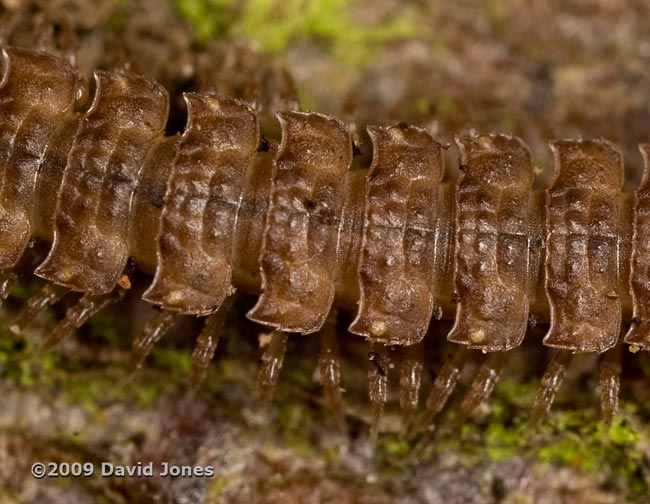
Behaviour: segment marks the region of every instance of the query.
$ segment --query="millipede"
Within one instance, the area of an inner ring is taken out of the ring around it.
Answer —
[[[372,144],[372,162],[368,168],[352,167],[359,142],[350,127],[333,116],[295,110],[277,112],[282,135],[279,142],[263,137],[255,105],[223,94],[188,92],[183,95],[189,118],[182,134],[165,135],[171,99],[160,83],[122,69],[96,71],[93,98],[69,58],[43,50],[4,46],[4,71],[0,89],[0,296],[5,300],[17,278],[15,267],[26,260],[34,240],[52,244],[46,257],[34,265],[34,274],[48,282],[24,304],[10,328],[18,334],[36,315],[71,291],[82,295],[47,337],[47,347],[64,340],[105,307],[126,297],[136,268],[153,277],[142,299],[160,308],[133,343],[133,368],[141,367],[150,351],[182,314],[204,320],[192,357],[192,382],[199,385],[215,352],[236,289],[259,296],[246,317],[272,331],[262,356],[258,380],[262,399],[269,402],[280,376],[288,337],[317,334],[321,345],[318,362],[326,403],[340,414],[342,399],[338,343],[337,310],[355,313],[348,333],[368,341],[368,389],[372,412],[371,438],[375,438],[389,390],[387,367],[393,353],[400,353],[400,407],[413,429],[432,429],[471,355],[485,355],[461,406],[456,419],[462,423],[490,394],[511,351],[520,346],[531,323],[549,324],[542,345],[555,348],[530,413],[532,422],[540,421],[549,409],[575,353],[602,353],[600,382],[602,417],[609,422],[617,411],[622,351],[650,351],[650,145],[640,145],[646,172],[635,193],[623,193],[623,158],[617,146],[605,139],[553,140],[550,145],[555,161],[555,177],[548,188],[533,189],[535,170],[528,147],[517,137],[501,134],[457,136],[460,176],[444,182],[446,148],[427,129],[404,123],[366,128]],[[422,412],[417,410],[424,366],[422,342],[430,326],[443,318],[455,321],[447,339],[458,347],[432,381]]]

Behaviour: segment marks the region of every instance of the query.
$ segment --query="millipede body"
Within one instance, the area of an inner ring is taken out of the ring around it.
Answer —
[[[461,408],[467,415],[496,383],[505,352],[521,345],[531,318],[550,324],[542,344],[560,349],[549,366],[536,406],[538,414],[550,406],[556,383],[575,352],[605,352],[616,347],[624,321],[631,322],[623,340],[633,351],[650,349],[650,145],[640,146],[646,163],[645,177],[635,194],[622,194],[623,162],[619,149],[606,140],[552,140],[556,171],[550,188],[533,190],[534,170],[528,148],[519,138],[503,135],[458,136],[461,176],[444,183],[444,149],[427,130],[406,124],[368,127],[373,155],[369,169],[352,168],[355,144],[349,128],[338,119],[318,113],[284,111],[277,114],[283,136],[279,145],[262,137],[255,109],[243,101],[217,94],[185,93],[189,119],[182,135],[164,136],[170,97],[157,82],[123,71],[97,71],[93,104],[84,112],[85,86],[66,59],[41,51],[4,47],[4,78],[0,88],[0,265],[8,276],[34,237],[52,242],[50,252],[34,273],[51,282],[30,304],[32,311],[57,301],[67,289],[84,294],[52,337],[56,342],[107,304],[123,297],[133,264],[154,277],[142,298],[162,308],[135,343],[141,362],[176,313],[207,317],[195,356],[197,365],[206,366],[217,345],[211,331],[219,331],[234,289],[260,295],[247,317],[275,331],[263,361],[260,383],[272,387],[280,371],[287,333],[320,333],[325,347],[320,362],[329,403],[340,401],[332,311],[339,306],[357,313],[348,330],[371,343],[370,396],[378,414],[386,397],[382,359],[387,347],[417,348],[435,318],[456,318],[448,337],[460,350],[445,366],[433,385],[427,404],[430,421],[444,404],[466,359],[465,347],[489,354]],[[403,409],[412,409],[417,402],[422,364],[416,351],[406,355],[400,381]],[[607,361],[609,391],[615,389],[620,365]],[[603,408],[615,412],[615,394],[609,394]]]

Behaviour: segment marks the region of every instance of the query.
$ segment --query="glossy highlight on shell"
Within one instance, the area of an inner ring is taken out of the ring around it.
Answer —
[[[4,47],[4,76],[0,88],[0,225],[4,238],[0,246],[4,299],[16,267],[34,239],[52,243],[48,254],[33,272],[50,283],[26,303],[11,329],[17,332],[47,306],[56,303],[69,290],[83,294],[48,338],[49,345],[62,341],[104,307],[125,297],[135,268],[154,276],[142,299],[161,308],[134,343],[134,368],[141,366],[150,350],[182,313],[205,319],[193,356],[192,382],[200,383],[215,349],[236,289],[260,296],[247,318],[272,330],[258,374],[263,399],[270,400],[280,375],[289,333],[320,334],[319,366],[326,402],[338,412],[342,399],[337,344],[336,315],[339,308],[355,313],[348,332],[368,340],[368,382],[374,438],[387,397],[388,372],[393,354],[400,353],[400,402],[406,422],[415,429],[432,429],[471,354],[486,354],[456,418],[463,422],[493,390],[508,352],[522,344],[532,317],[550,326],[541,344],[558,349],[548,366],[530,417],[537,422],[548,410],[574,353],[605,353],[601,378],[604,417],[607,421],[616,413],[622,343],[633,352],[650,350],[649,223],[650,146],[641,145],[647,171],[635,194],[622,193],[623,159],[616,146],[605,140],[552,140],[556,177],[547,189],[533,189],[534,169],[528,147],[518,138],[505,135],[458,136],[461,174],[456,181],[444,181],[444,146],[424,128],[403,124],[369,127],[373,156],[369,169],[354,167],[355,138],[349,127],[335,117],[292,110],[277,113],[282,135],[279,145],[262,137],[255,106],[221,94],[185,93],[188,121],[182,135],[164,136],[171,97],[159,83],[123,70],[97,72],[93,103],[84,111],[83,83],[67,59],[42,51]],[[430,328],[442,317],[456,321],[447,338],[458,348],[432,382],[423,413],[415,416],[423,370],[420,346]]]

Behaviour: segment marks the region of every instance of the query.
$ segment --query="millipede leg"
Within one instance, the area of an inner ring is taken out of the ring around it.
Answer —
[[[319,369],[325,402],[335,418],[335,422],[340,428],[344,428],[345,420],[343,414],[342,402],[340,384],[340,359],[336,329],[337,315],[337,310],[332,310],[319,333],[320,337],[320,350],[318,360]]]
[[[469,356],[469,352],[465,347],[461,347],[444,365],[434,381],[426,402],[426,410],[423,416],[417,423],[418,425],[416,430],[427,429],[431,430],[433,427],[433,422],[443,408],[457,384],[464,366]]]
[[[52,23],[46,18],[41,18],[35,27],[34,42],[34,47],[38,50],[44,52],[52,51],[54,48],[54,28]]]
[[[233,302],[232,296],[228,296],[216,312],[206,317],[203,328],[197,339],[197,343],[192,353],[191,360],[191,382],[194,387],[199,386],[204,380],[206,376],[208,366],[214,355],[222,333],[226,318]]]
[[[620,376],[622,369],[622,343],[618,342],[614,348],[608,351],[603,355],[600,366],[600,380],[599,380],[601,399],[601,410],[602,418],[606,425],[609,425],[616,414],[618,410],[619,402],[620,380]]]
[[[388,393],[388,371],[390,364],[390,360],[386,352],[379,352],[377,346],[373,345],[369,354],[368,380],[369,384],[369,395],[372,412],[370,432],[370,441],[372,445],[375,445],[378,436],[379,426],[384,406],[387,401]]]
[[[107,294],[99,295],[91,295],[87,294],[82,297],[77,304],[68,309],[66,313],[66,317],[58,323],[45,343],[45,348],[50,348],[73,334],[78,329],[84,325],[88,320],[107,306],[116,302],[123,298],[126,291],[120,288],[117,288]]]
[[[18,314],[15,321],[10,328],[13,333],[20,334],[21,329],[25,327],[41,313],[46,308],[58,302],[68,291],[66,288],[52,283],[46,283],[37,293],[28,299],[23,307]]]
[[[455,422],[458,425],[462,424],[476,409],[480,404],[484,400],[491,394],[500,376],[504,360],[504,352],[492,352],[487,358],[480,367],[470,389],[462,400]]]
[[[540,388],[535,398],[531,420],[531,424],[537,424],[548,412],[554,400],[556,393],[560,388],[564,379],[568,367],[572,359],[573,355],[570,351],[562,350],[558,350],[552,358],[542,378]]]
[[[73,66],[77,67],[77,53],[79,49],[79,42],[76,31],[73,28],[70,23],[63,20],[60,26],[61,28],[61,32],[59,36],[61,49],[65,57]]]
[[[134,371],[141,368],[154,346],[161,338],[171,330],[176,314],[166,310],[161,310],[151,319],[146,324],[132,345],[132,357],[131,370]]]
[[[18,276],[15,272],[10,269],[7,269],[0,271],[0,305],[6,300],[10,293],[11,289],[18,281]]]
[[[287,334],[281,331],[273,331],[261,359],[261,363],[258,375],[258,382],[261,400],[264,404],[268,404],[272,401],[276,384],[277,384],[282,367],[287,346]]]
[[[422,380],[423,364],[422,358],[423,354],[423,346],[422,343],[406,347],[402,353],[402,359],[400,365],[400,405],[402,412],[402,422],[405,430],[410,423],[413,413],[417,406],[419,398],[419,392]]]

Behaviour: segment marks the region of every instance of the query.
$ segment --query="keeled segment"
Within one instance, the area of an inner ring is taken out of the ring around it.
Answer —
[[[37,175],[49,142],[66,115],[73,111],[77,86],[77,78],[73,68],[62,58],[40,52],[6,46],[3,51],[5,69],[0,89],[0,234],[3,238],[0,242],[0,268],[13,267],[21,257],[33,233],[32,213]]]
[[[96,71],[95,76],[97,88],[92,106],[81,122],[71,149],[59,194],[55,216],[53,245],[46,259],[36,270],[36,274],[46,279],[74,290],[94,294],[111,292],[128,259],[128,237],[130,204],[140,170],[152,140],[162,134],[166,121],[169,104],[168,94],[164,88],[154,81],[127,73]]]
[[[644,174],[641,182],[635,193],[634,228],[633,233],[630,278],[630,291],[632,296],[633,308],[632,322],[624,340],[634,349],[650,350],[650,144],[641,144],[640,149],[644,159]]]
[[[273,182],[260,259],[262,282],[262,293],[253,309],[247,315],[249,319],[288,332],[313,333],[321,328],[332,306],[335,292],[336,249],[343,195],[343,180],[352,160],[352,145],[348,130],[338,119],[314,113],[286,112],[277,115],[282,127],[282,142],[274,165]]]
[[[552,185],[547,191],[546,230],[547,243],[545,264],[546,278],[545,286],[551,312],[550,328],[544,339],[545,345],[577,352],[602,352],[614,346],[619,334],[621,323],[621,303],[619,297],[617,227],[619,215],[618,198],[623,182],[623,167],[621,155],[614,145],[604,140],[562,140],[551,142],[556,164],[556,175]]]
[[[159,304],[166,309],[188,314],[206,315],[216,310],[221,304],[231,288],[233,236],[247,169],[255,157],[259,141],[259,126],[254,112],[250,106],[238,100],[222,96],[189,93],[184,95],[189,112],[187,128],[182,137],[168,184],[158,237],[157,259],[158,263],[153,283],[143,296],[146,301]]]
[[[450,341],[488,352],[505,351],[520,345],[526,332],[529,309],[527,281],[529,264],[528,239],[529,225],[528,221],[530,193],[532,189],[533,173],[530,154],[526,146],[518,137],[500,136],[461,137],[456,140],[461,152],[461,165],[463,172],[457,183],[456,202],[455,290],[458,301],[455,324],[448,336]]]
[[[367,175],[365,215],[359,267],[360,298],[358,313],[349,330],[353,333],[366,337],[369,341],[392,345],[409,345],[419,342],[426,333],[434,305],[434,287],[433,282],[435,255],[436,213],[439,186],[444,170],[442,147],[425,130],[411,126],[402,125],[388,128],[376,127],[367,128],[373,143],[373,160]]]

